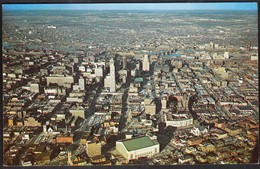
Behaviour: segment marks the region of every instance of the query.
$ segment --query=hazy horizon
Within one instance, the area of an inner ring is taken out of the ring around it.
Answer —
[[[243,2],[235,3],[227,2],[221,3],[114,3],[92,4],[3,4],[2,9],[5,10],[89,10],[91,11],[96,10],[100,11],[105,10],[126,10],[124,11],[130,10],[134,10],[138,11],[142,10],[151,11],[159,11],[163,10],[167,11],[172,10],[178,11],[183,10],[221,10],[228,11],[226,10],[245,11],[256,11],[258,10],[257,3],[255,2]]]

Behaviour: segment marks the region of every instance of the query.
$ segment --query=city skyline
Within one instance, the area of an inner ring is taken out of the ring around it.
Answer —
[[[90,4],[3,4],[3,10],[178,10],[176,11],[183,10],[243,10],[257,11],[258,10],[257,3],[255,2],[240,2],[236,3],[228,2],[223,2],[221,3],[124,3]]]

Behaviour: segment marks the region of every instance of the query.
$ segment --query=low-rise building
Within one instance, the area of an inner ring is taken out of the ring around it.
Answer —
[[[198,145],[204,141],[204,139],[200,137],[194,137],[196,138],[192,138],[187,141],[188,145],[191,146]]]
[[[193,118],[189,113],[185,113],[173,114],[169,112],[165,112],[167,113],[164,113],[164,117],[166,125],[167,128],[167,126],[180,127],[184,127],[189,126],[193,124]]]
[[[206,153],[211,152],[212,152],[216,151],[216,147],[213,145],[209,143],[205,142],[204,142],[200,144],[199,145],[202,151]]]
[[[196,136],[204,135],[204,134],[208,133],[208,129],[203,126],[197,125],[195,125],[193,129],[192,128],[191,133],[195,135]]]
[[[228,125],[225,129],[225,131],[227,131],[230,136],[234,136],[239,134],[243,132],[243,128],[239,126]]]
[[[37,121],[34,117],[29,117],[25,119],[24,122],[24,126],[39,126],[40,128],[41,124],[41,123]]]
[[[211,134],[217,137],[217,139],[222,139],[226,137],[228,137],[228,133],[225,131],[218,128],[214,128],[212,129],[211,130]]]
[[[116,142],[116,150],[125,157],[128,161],[133,159],[137,159],[141,157],[151,157],[156,154],[159,153],[159,144],[157,140],[152,140],[150,137],[146,136],[141,136],[143,137],[138,137],[130,139],[127,139],[119,141]]]
[[[101,155],[101,142],[96,142],[92,141],[94,142],[87,142],[86,147],[86,151],[89,157],[94,157],[100,155]]]
[[[73,135],[60,135],[56,137],[56,143],[73,143]]]

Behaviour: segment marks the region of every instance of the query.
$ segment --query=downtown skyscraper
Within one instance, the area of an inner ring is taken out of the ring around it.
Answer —
[[[116,87],[115,74],[115,70],[114,61],[112,58],[110,61],[110,92],[115,92],[116,91]]]

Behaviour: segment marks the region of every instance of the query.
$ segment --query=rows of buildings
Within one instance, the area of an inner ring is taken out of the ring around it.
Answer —
[[[232,33],[231,29],[219,27],[213,30],[203,27],[190,27],[190,31],[181,27],[173,27],[167,24],[177,24],[165,18],[151,20],[147,14],[141,13],[137,17],[136,23],[145,24],[147,30],[136,28],[129,21],[117,28],[108,23],[98,15],[93,17],[93,21],[99,23],[97,28],[87,21],[82,24],[89,23],[87,31],[74,24],[75,28],[70,36],[64,36],[70,29],[71,20],[66,20],[66,24],[55,25],[55,17],[51,16],[47,25],[33,27],[35,20],[23,21],[17,28],[14,23],[5,26],[3,52],[2,58],[3,66],[3,143],[4,165],[38,166],[51,165],[66,165],[73,166],[96,165],[111,165],[154,164],[161,165],[184,164],[227,164],[250,163],[256,162],[256,153],[259,133],[258,74],[258,49],[255,45],[235,44],[236,40],[241,38],[234,35],[225,41],[226,33]],[[182,21],[177,14],[173,20],[185,25],[195,18],[185,16],[186,21]],[[120,17],[114,19],[114,24],[118,25],[126,20]],[[247,37],[252,40],[254,28]],[[53,37],[58,39],[59,44],[53,42]],[[217,35],[216,42],[209,42]],[[155,21],[159,23],[166,23],[154,26]],[[115,17],[111,12],[106,16]],[[246,31],[236,28],[240,33]],[[11,19],[16,16],[4,16]]]

